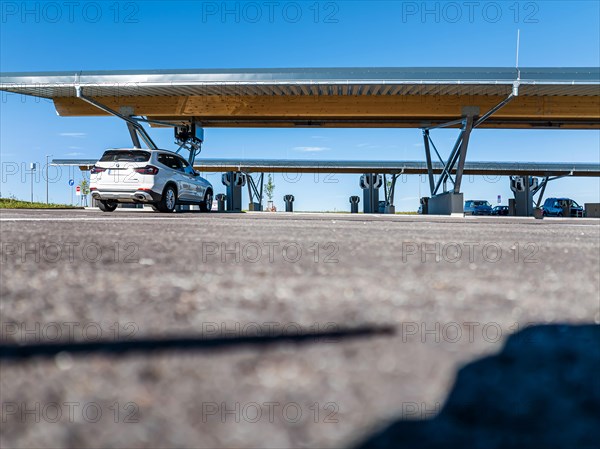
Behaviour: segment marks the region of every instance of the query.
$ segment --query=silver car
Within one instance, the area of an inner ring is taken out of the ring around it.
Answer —
[[[126,149],[111,149],[106,151],[91,170],[90,191],[93,198],[98,201],[99,207],[102,211],[113,212],[119,203],[132,203],[151,204],[155,210],[163,212],[172,212],[178,204],[187,205],[198,205],[203,212],[208,212],[212,209],[213,188],[210,182],[200,176],[186,160],[177,154],[166,150]]]

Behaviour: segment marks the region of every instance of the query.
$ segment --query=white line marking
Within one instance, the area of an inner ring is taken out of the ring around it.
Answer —
[[[90,221],[88,222],[104,221],[108,222],[123,221],[153,221],[162,220],[160,221],[168,220],[174,222],[186,221],[190,221],[191,218],[179,218],[175,219],[169,218],[161,218],[157,217],[153,218],[143,218],[134,217],[130,218],[0,218],[0,222],[23,221],[38,221],[65,222],[74,221],[79,222]],[[198,220],[195,217],[194,220]]]

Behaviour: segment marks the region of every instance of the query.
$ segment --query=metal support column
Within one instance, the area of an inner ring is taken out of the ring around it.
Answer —
[[[424,143],[425,147],[426,159],[430,189],[432,195],[435,187],[433,171],[432,164],[431,156],[430,145],[429,129],[424,129],[423,132]]]
[[[518,78],[513,84],[512,92],[506,98],[480,117],[478,107],[463,107],[463,119],[450,121],[436,126],[423,128],[423,135],[428,175],[431,193],[431,197],[428,202],[428,207],[422,210],[428,209],[428,213],[437,214],[463,213],[463,197],[460,191],[469,142],[471,132],[518,95],[520,82]],[[451,127],[462,124],[461,130],[445,163],[430,137],[430,129]],[[444,168],[436,183],[434,179],[431,157],[431,147],[435,152]],[[453,185],[452,191],[447,191],[446,186],[449,179]],[[455,170],[455,179],[451,176]]]
[[[462,134],[462,138],[460,148],[458,155],[458,163],[456,171],[456,175],[454,185],[454,194],[459,194],[461,185],[466,157],[470,135],[473,125],[473,116],[468,116],[466,120],[466,124],[464,130]]]
[[[263,211],[263,195],[264,177],[264,173],[260,173],[258,183],[254,179],[250,174],[246,173],[247,184],[248,188],[249,200],[250,198],[249,207],[249,211]]]

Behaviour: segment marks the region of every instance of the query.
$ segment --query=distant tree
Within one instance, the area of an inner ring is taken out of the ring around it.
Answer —
[[[79,182],[78,186],[80,187],[82,204],[83,205],[87,207],[88,203],[88,197],[87,197],[90,192],[89,186],[89,182],[85,179],[84,179]]]
[[[87,180],[83,179],[78,185],[79,185],[81,192],[82,195],[88,195],[90,192],[89,187],[89,183]]]
[[[265,188],[265,192],[269,201],[273,200],[275,185],[273,182],[272,175],[270,174],[269,173],[267,182]]]

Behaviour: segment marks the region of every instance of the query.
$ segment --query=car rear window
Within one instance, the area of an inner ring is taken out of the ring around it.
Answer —
[[[145,162],[149,161],[150,157],[150,153],[146,151],[140,150],[110,150],[105,152],[99,162]]]

